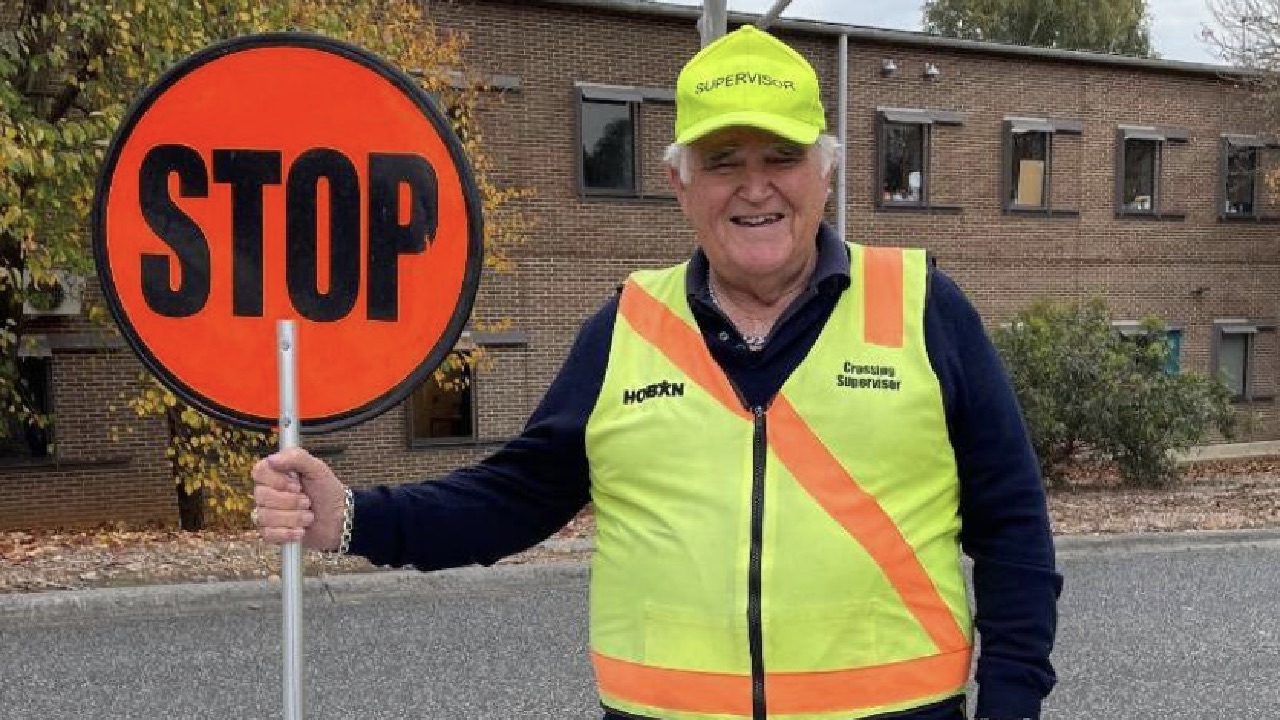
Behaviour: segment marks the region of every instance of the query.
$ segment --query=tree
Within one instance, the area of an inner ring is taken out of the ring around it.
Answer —
[[[528,193],[495,185],[474,110],[476,88],[455,90],[447,72],[461,68],[465,36],[438,31],[425,16],[418,0],[295,0],[285,3],[264,3],[257,0],[25,0],[17,6],[17,24],[0,30],[0,407],[21,425],[41,427],[49,421],[36,411],[23,390],[17,370],[18,347],[27,333],[21,303],[48,288],[60,271],[88,277],[93,269],[85,234],[95,183],[108,141],[132,100],[169,66],[215,41],[249,33],[290,29],[316,32],[359,44],[412,72],[424,88],[443,102],[475,170],[485,215],[486,266],[501,271],[510,265],[509,249],[523,239],[529,225],[512,204]],[[244,512],[248,506],[246,462],[271,440],[260,435],[239,433],[192,410],[151,380],[127,403],[138,415],[165,417],[171,436],[170,454],[179,491],[198,496],[207,487],[216,512]],[[106,312],[97,305],[90,318],[103,322]]]
[[[1146,0],[927,0],[923,9],[925,31],[950,37],[1010,44],[1147,57],[1155,57],[1150,42],[1149,18]]]
[[[1280,122],[1280,0],[1209,0],[1208,5],[1217,27],[1203,29],[1202,37],[1226,63],[1246,71],[1234,79],[1251,90],[1272,127]]]
[[[1087,302],[1065,303],[1041,299],[1019,314],[1012,323],[993,332],[993,340],[1002,355],[1024,413],[1045,481],[1054,484],[1081,455],[1113,461],[1122,479],[1132,484],[1153,485],[1171,482],[1180,474],[1174,454],[1206,440],[1213,429],[1230,438],[1236,424],[1229,391],[1220,380],[1189,373],[1169,373],[1165,367],[1170,345],[1160,320],[1146,319],[1137,333],[1127,338],[1116,331],[1104,300],[1096,299]]]

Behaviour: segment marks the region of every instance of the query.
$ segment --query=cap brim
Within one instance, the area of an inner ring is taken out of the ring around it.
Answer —
[[[691,126],[677,136],[676,142],[683,145],[688,145],[713,132],[730,127],[752,127],[767,131],[797,143],[811,146],[817,139],[822,129],[810,124],[762,111],[741,111],[718,115]]]

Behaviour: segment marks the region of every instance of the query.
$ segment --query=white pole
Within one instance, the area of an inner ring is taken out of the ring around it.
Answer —
[[[842,240],[847,239],[847,193],[848,124],[848,34],[841,34],[839,40],[838,103],[838,131],[841,150],[841,157],[837,170],[837,205],[838,233]]]
[[[303,644],[302,621],[302,575],[300,542],[292,542],[281,546],[281,575],[283,591],[283,682],[284,720],[301,720],[303,715],[302,666]],[[277,324],[280,415],[279,420],[279,446],[281,450],[300,446],[300,423],[298,418],[295,321],[281,319]]]
[[[727,0],[703,0],[703,12],[698,22],[698,27],[701,37],[701,43],[704,47],[726,34],[727,30]]]
[[[792,0],[777,0],[767,13],[761,19],[756,25],[760,30],[767,30],[768,28],[790,4]]]

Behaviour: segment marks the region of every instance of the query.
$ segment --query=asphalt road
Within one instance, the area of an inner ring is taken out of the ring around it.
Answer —
[[[448,575],[428,591],[313,599],[306,608],[307,718],[598,719],[585,654],[585,570],[574,564],[539,568],[505,568]],[[1065,554],[1060,563],[1067,580],[1056,661],[1062,681],[1046,707],[1045,719],[1145,720],[1274,719],[1280,713],[1280,548],[1275,546],[1131,551],[1084,549]],[[271,718],[280,716],[280,621],[278,604],[241,604],[187,613],[153,611],[131,616],[93,616],[76,620],[0,622],[0,718]]]

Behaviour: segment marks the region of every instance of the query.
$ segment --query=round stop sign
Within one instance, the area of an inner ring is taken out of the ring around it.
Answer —
[[[469,164],[445,117],[414,80],[361,48],[312,35],[284,33],[240,38],[208,48],[178,64],[144,94],[127,115],[109,148],[94,207],[93,244],[105,299],[129,343],[151,371],[184,400],[221,419],[260,430],[275,427],[278,411],[276,320],[297,321],[299,410],[304,432],[334,431],[361,422],[399,402],[441,362],[457,339],[470,312],[482,266],[482,208]]]

